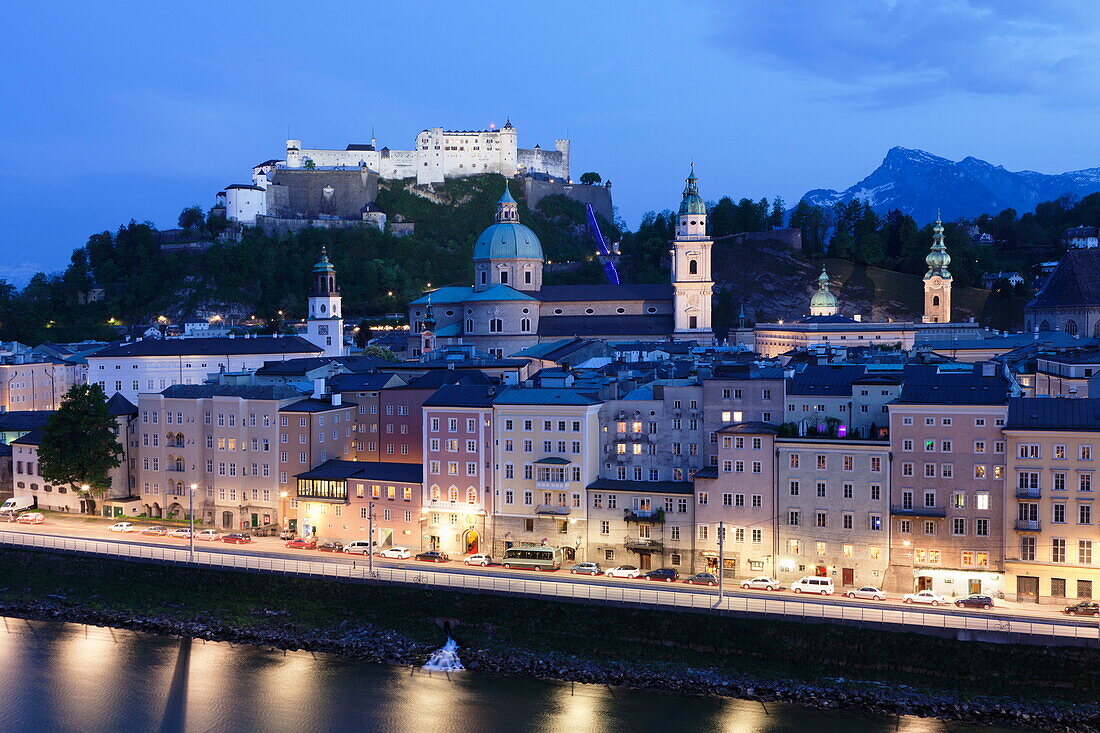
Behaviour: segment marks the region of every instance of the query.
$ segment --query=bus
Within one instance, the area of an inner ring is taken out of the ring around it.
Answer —
[[[564,558],[563,548],[539,545],[522,546],[506,549],[501,564],[506,568],[530,569],[538,571],[553,571],[561,568]]]

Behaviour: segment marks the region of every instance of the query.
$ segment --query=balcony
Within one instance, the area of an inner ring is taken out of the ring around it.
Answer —
[[[561,516],[568,516],[570,513],[570,507],[566,506],[550,505],[541,504],[536,506],[535,513],[538,515]]]
[[[665,520],[665,509],[649,510],[640,510],[626,509],[624,513],[624,521],[630,522],[663,523]]]
[[[628,537],[624,539],[624,545],[626,549],[641,552],[659,552],[663,551],[663,543],[649,538],[634,538]]]
[[[891,513],[895,515],[917,517],[942,518],[946,517],[946,508],[941,506],[923,506],[917,505],[910,507],[895,505],[891,505]]]
[[[1037,519],[1017,519],[1015,522],[1015,531],[1036,532],[1041,531],[1041,522]]]
[[[1021,499],[1041,499],[1041,488],[1037,487],[1033,488],[1016,487],[1016,498]]]
[[[552,481],[536,480],[535,485],[536,490],[541,491],[553,491],[558,492],[565,491],[567,486],[566,481]]]

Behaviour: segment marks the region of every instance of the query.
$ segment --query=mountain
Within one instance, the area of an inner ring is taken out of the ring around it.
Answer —
[[[857,198],[867,200],[879,214],[897,208],[923,223],[934,221],[939,210],[944,220],[976,217],[982,214],[996,214],[1010,207],[1021,213],[1033,210],[1037,204],[1069,194],[1081,197],[1100,190],[1100,167],[1052,175],[1028,171],[1014,172],[970,156],[956,162],[919,150],[896,147],[889,150],[881,165],[862,181],[842,191],[819,189],[809,191],[802,197],[806,202],[828,207],[838,202],[847,202]]]

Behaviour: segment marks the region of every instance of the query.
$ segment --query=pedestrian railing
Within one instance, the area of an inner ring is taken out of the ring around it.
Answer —
[[[467,573],[427,566],[413,569],[376,566],[372,570],[364,560],[347,561],[282,558],[224,552],[196,551],[193,557],[187,548],[161,547],[106,540],[72,538],[0,530],[0,545],[48,549],[91,555],[260,572],[418,586],[640,606],[678,608],[720,613],[767,614],[796,620],[811,619],[849,621],[867,625],[903,627],[911,631],[953,629],[961,631],[1011,633],[1030,643],[1043,643],[1055,636],[1063,643],[1100,644],[1100,627],[1095,623],[1062,619],[1007,618],[927,609],[879,607],[791,598],[763,598],[741,595],[725,596],[720,603],[714,593],[666,589],[644,585],[612,586],[564,579],[550,580],[534,575],[529,577]]]

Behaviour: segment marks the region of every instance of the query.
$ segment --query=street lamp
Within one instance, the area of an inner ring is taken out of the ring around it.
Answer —
[[[90,488],[89,484],[86,483],[81,485],[82,497],[81,501],[82,507],[82,511],[85,511],[87,507],[88,495]]]
[[[194,495],[197,488],[197,483],[190,483],[189,500],[189,512],[190,530],[189,534],[190,552],[190,561],[194,562],[195,543],[194,532],[194,513],[193,509]]]

